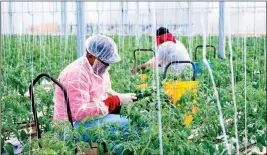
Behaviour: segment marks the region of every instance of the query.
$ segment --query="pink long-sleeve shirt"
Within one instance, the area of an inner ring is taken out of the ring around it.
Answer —
[[[111,84],[110,79],[108,72],[107,72],[101,76],[96,75],[93,71],[91,66],[88,61],[85,55],[83,56],[67,66],[60,74],[58,78],[59,82],[63,84],[67,91],[68,96],[71,110],[72,116],[73,121],[80,121],[89,116],[104,116],[109,113],[108,106],[104,104],[103,100],[107,99],[108,95],[107,91],[111,88]],[[55,104],[54,109],[54,120],[68,120],[66,104],[64,97],[63,91],[57,86],[56,86],[53,100]]]

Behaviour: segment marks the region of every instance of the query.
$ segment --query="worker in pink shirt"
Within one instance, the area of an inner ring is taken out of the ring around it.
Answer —
[[[88,38],[85,43],[85,47],[86,51],[84,55],[73,62],[66,67],[60,74],[58,78],[59,82],[63,84],[67,91],[68,96],[71,110],[74,127],[78,126],[80,122],[89,116],[95,118],[93,122],[86,124],[87,127],[94,125],[94,124],[118,122],[122,125],[127,125],[128,121],[127,119],[115,114],[110,114],[117,108],[123,104],[127,104],[132,102],[136,98],[136,94],[132,93],[123,94],[115,92],[111,88],[111,83],[108,71],[109,64],[118,63],[121,59],[118,54],[117,47],[115,43],[111,38],[101,35],[95,35]],[[54,120],[68,120],[67,114],[66,105],[63,93],[60,88],[56,86],[53,100],[55,104],[54,109]]]

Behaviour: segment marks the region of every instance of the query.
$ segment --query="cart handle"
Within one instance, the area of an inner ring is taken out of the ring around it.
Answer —
[[[216,58],[216,49],[214,45],[206,45],[206,47],[208,47],[213,48],[214,54],[214,58]],[[196,57],[198,49],[198,48],[202,48],[205,46],[201,45],[198,45],[195,49],[195,59],[196,61]]]
[[[36,126],[36,130],[38,138],[39,140],[41,137],[40,129],[38,124],[39,124],[36,110],[34,101],[33,88],[33,87],[37,82],[40,78],[44,76],[50,79],[61,88],[64,94],[65,101],[67,105],[67,111],[69,122],[70,122],[72,127],[73,127],[72,118],[72,116],[69,103],[69,99],[67,95],[67,92],[64,86],[57,80],[50,75],[51,74],[46,73],[42,73],[40,74],[33,80],[32,81],[32,82],[29,87],[29,89],[31,101],[33,111],[35,126]],[[40,144],[39,145],[41,148]]]
[[[135,49],[133,53],[134,57],[134,67],[132,68],[136,69],[137,65],[136,67],[136,52],[139,51],[151,51],[155,57],[155,54],[153,50],[151,49]]]
[[[169,63],[169,65],[168,63],[164,69],[163,77],[163,81],[166,77],[166,74],[169,67],[170,66],[173,64],[178,63],[190,63],[193,67],[193,75],[192,80],[195,81],[196,73],[195,64],[193,62],[189,61],[173,61]]]

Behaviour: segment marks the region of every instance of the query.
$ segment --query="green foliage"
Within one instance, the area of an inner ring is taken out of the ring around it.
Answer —
[[[159,75],[160,89],[156,90],[156,73],[154,69],[140,71],[137,75],[131,75],[130,70],[133,66],[133,51],[137,48],[152,48],[152,37],[142,36],[138,42],[135,36],[129,36],[125,37],[113,36],[118,46],[120,55],[122,59],[119,63],[111,65],[109,72],[111,76],[113,90],[123,93],[136,92],[138,99],[135,103],[122,107],[121,115],[127,117],[130,123],[127,127],[122,127],[117,124],[106,124],[101,127],[84,128],[83,124],[93,119],[88,117],[81,124],[77,129],[73,130],[68,122],[53,122],[53,88],[48,92],[37,83],[34,91],[36,107],[38,113],[42,139],[38,140],[27,135],[29,131],[29,123],[33,121],[33,117],[30,100],[23,96],[27,90],[32,79],[42,72],[47,72],[56,78],[63,68],[76,59],[76,39],[71,35],[66,44],[57,36],[3,36],[2,45],[2,70],[3,80],[1,81],[3,96],[1,100],[2,112],[1,149],[10,154],[14,153],[11,144],[4,142],[12,137],[16,137],[24,145],[23,152],[34,154],[73,154],[77,147],[80,154],[85,147],[90,148],[93,141],[98,143],[98,151],[103,155],[105,148],[101,143],[106,143],[106,148],[110,153],[121,152],[125,154],[159,154],[159,102],[161,111],[163,150],[164,154],[226,154],[223,140],[217,137],[223,135],[218,116],[218,109],[211,77],[205,65],[202,65],[202,72],[195,78],[199,82],[198,91],[196,95],[191,92],[186,92],[175,105],[171,103],[171,99],[165,95],[163,88],[162,71]],[[247,59],[246,70],[247,74],[246,89],[246,99],[244,89],[245,84],[244,77],[244,64],[242,40],[238,40],[234,37],[232,41],[236,103],[238,111],[238,130],[240,147],[244,148],[243,139],[245,135],[245,98],[247,103],[247,129],[249,142],[261,148],[266,144],[266,78],[264,74],[264,41],[262,37],[247,37]],[[235,136],[234,129],[234,111],[232,97],[231,76],[228,46],[226,42],[226,60],[213,59],[212,51],[207,49],[207,59],[212,62],[211,68],[222,109],[228,139]],[[180,76],[168,71],[166,81],[175,81],[180,78],[184,81],[190,81],[192,77],[191,69],[186,69]],[[139,52],[137,56],[137,65],[149,60],[153,55],[148,52]],[[194,36],[193,39],[192,52],[197,45],[202,44],[202,36]],[[184,119],[189,114],[194,115],[191,125],[185,126]],[[218,37],[210,36],[207,44],[217,45]],[[89,136],[89,142],[76,141],[75,138],[82,139],[86,132]],[[148,88],[137,89],[136,84],[148,83]],[[188,47],[188,37],[179,36],[180,40]],[[201,50],[198,50],[196,61],[202,61]],[[28,127],[24,130],[19,129],[24,123]],[[191,113],[194,107],[199,108],[195,114]],[[144,79],[140,79],[142,73],[148,76]],[[189,135],[194,135],[193,139],[188,140]],[[38,147],[38,141],[42,145],[42,149]],[[255,38],[258,46],[254,45]]]

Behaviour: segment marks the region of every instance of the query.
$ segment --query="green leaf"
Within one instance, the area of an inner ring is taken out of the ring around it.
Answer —
[[[19,139],[19,133],[17,129],[13,129],[13,131],[16,137]]]
[[[27,139],[27,135],[25,131],[26,130],[21,130],[20,135],[21,140],[23,140]]]
[[[3,145],[4,147],[4,139],[5,138],[1,137],[1,150],[4,150]]]
[[[10,143],[5,143],[4,146],[4,150],[10,155],[14,155],[13,145]]]
[[[2,127],[1,133],[2,132],[3,132],[7,131],[9,127],[8,124],[4,124]]]
[[[30,143],[25,143],[27,144],[23,145],[23,149],[22,152],[28,152],[31,147],[32,144]]]
[[[264,145],[263,145],[259,143],[260,144],[255,145],[259,148],[260,152],[262,152],[263,148]]]
[[[112,152],[113,144],[111,143],[110,142],[107,146],[108,152]]]
[[[266,138],[265,134],[264,134],[260,136],[258,135],[256,136],[257,142],[258,142],[262,145],[265,145],[266,139]]]
[[[57,155],[57,154],[54,150],[47,148],[45,148],[41,150],[41,153],[45,155]]]
[[[209,145],[209,151],[210,155],[213,155],[215,153],[216,149],[211,145]]]
[[[100,155],[104,155],[104,149],[102,144],[98,144],[97,148]]]

